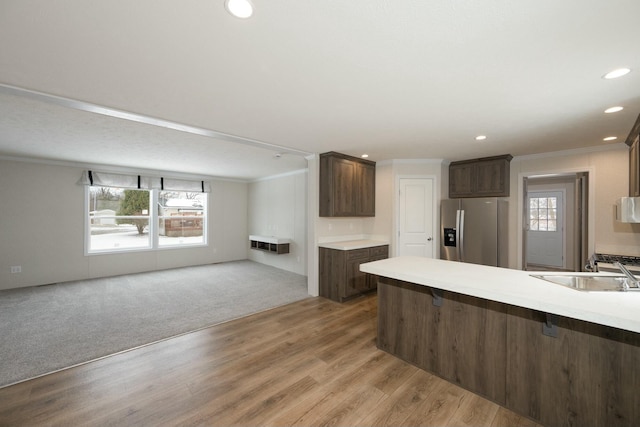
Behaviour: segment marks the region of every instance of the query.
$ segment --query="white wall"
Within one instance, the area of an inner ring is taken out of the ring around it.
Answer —
[[[249,184],[248,209],[248,234],[254,235],[270,236],[291,239],[290,253],[277,255],[258,250],[249,249],[248,235],[244,239],[251,260],[303,275],[307,275],[307,185],[307,171],[303,170],[293,173],[253,182]]]
[[[591,195],[589,216],[591,251],[606,253],[634,255],[640,256],[640,224],[623,224],[615,221],[614,203],[618,198],[628,195],[628,147],[623,144],[614,144],[598,150],[579,150],[541,155],[517,157],[511,161],[510,236],[510,252],[509,265],[513,268],[519,268],[521,264],[521,245],[518,208],[522,203],[522,177],[528,176],[558,173],[587,171],[590,175]]]
[[[247,219],[247,184],[242,182],[211,180],[212,190],[209,199],[209,210],[208,247],[176,249],[104,255],[84,256],[84,188],[77,183],[83,169],[79,167],[0,159],[0,289],[6,289],[178,267],[236,260],[246,259]],[[11,274],[10,266],[22,266],[22,274]]]

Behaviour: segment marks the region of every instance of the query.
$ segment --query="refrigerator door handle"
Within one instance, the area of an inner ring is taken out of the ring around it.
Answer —
[[[455,232],[455,260],[457,261],[461,261],[460,256],[460,211],[461,213],[460,209],[456,210]]]
[[[464,251],[464,224],[465,210],[457,210],[457,236],[459,256],[458,257],[460,262],[465,262]]]

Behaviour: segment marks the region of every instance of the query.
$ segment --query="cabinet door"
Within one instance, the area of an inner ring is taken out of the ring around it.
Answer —
[[[343,292],[342,288],[344,285],[346,272],[345,267],[346,258],[345,251],[341,251],[333,249],[323,248],[319,248],[319,295],[339,302]]]
[[[465,163],[461,164],[451,164],[449,168],[449,197],[453,198],[460,197],[471,197],[474,193],[474,189],[475,163]]]
[[[367,273],[361,272],[360,269],[360,264],[368,261],[366,260],[353,260],[347,261],[346,270],[346,279],[343,298],[359,294],[367,290],[369,285]]]
[[[386,259],[388,258],[388,245],[383,245],[369,248],[369,257],[366,262],[376,261]],[[367,291],[377,289],[377,285],[379,276],[372,274],[368,274],[366,289]]]
[[[629,153],[629,197],[640,197],[640,136],[636,137],[636,138],[631,146]]]
[[[475,192],[478,197],[493,196],[509,196],[509,162],[503,159],[498,159],[494,160],[477,162],[476,173]]]
[[[356,196],[356,208],[358,216],[375,216],[375,165],[357,163],[357,182],[356,186],[358,190]]]
[[[333,159],[332,176],[333,174],[333,186],[332,190],[333,198],[333,212],[334,216],[351,216],[355,214],[356,208],[356,201],[354,196],[356,185],[356,165],[350,161],[342,159]]]
[[[332,156],[326,156],[321,158],[320,169],[320,216],[327,217],[355,216],[356,210],[356,200],[355,196],[356,188],[356,164],[350,160]]]
[[[342,297],[346,298],[366,291],[368,286],[368,274],[360,271],[360,264],[369,261],[369,250],[368,248],[354,250],[346,251],[346,274]]]
[[[377,289],[378,279],[379,281],[379,275],[370,274],[368,275],[367,284],[367,290],[370,290]],[[382,256],[373,257],[368,260],[369,262],[381,260],[389,258],[385,256],[380,255]]]

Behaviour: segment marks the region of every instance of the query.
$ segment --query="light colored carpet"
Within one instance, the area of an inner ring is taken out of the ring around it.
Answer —
[[[306,277],[251,261],[232,262],[73,282],[28,288],[0,291],[0,387],[4,386],[180,334],[300,300],[308,297]]]

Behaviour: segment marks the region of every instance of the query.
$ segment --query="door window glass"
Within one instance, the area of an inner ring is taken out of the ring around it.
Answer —
[[[533,198],[533,197],[529,199],[529,209],[530,231],[548,231],[553,232],[557,231],[557,197],[547,197]]]

